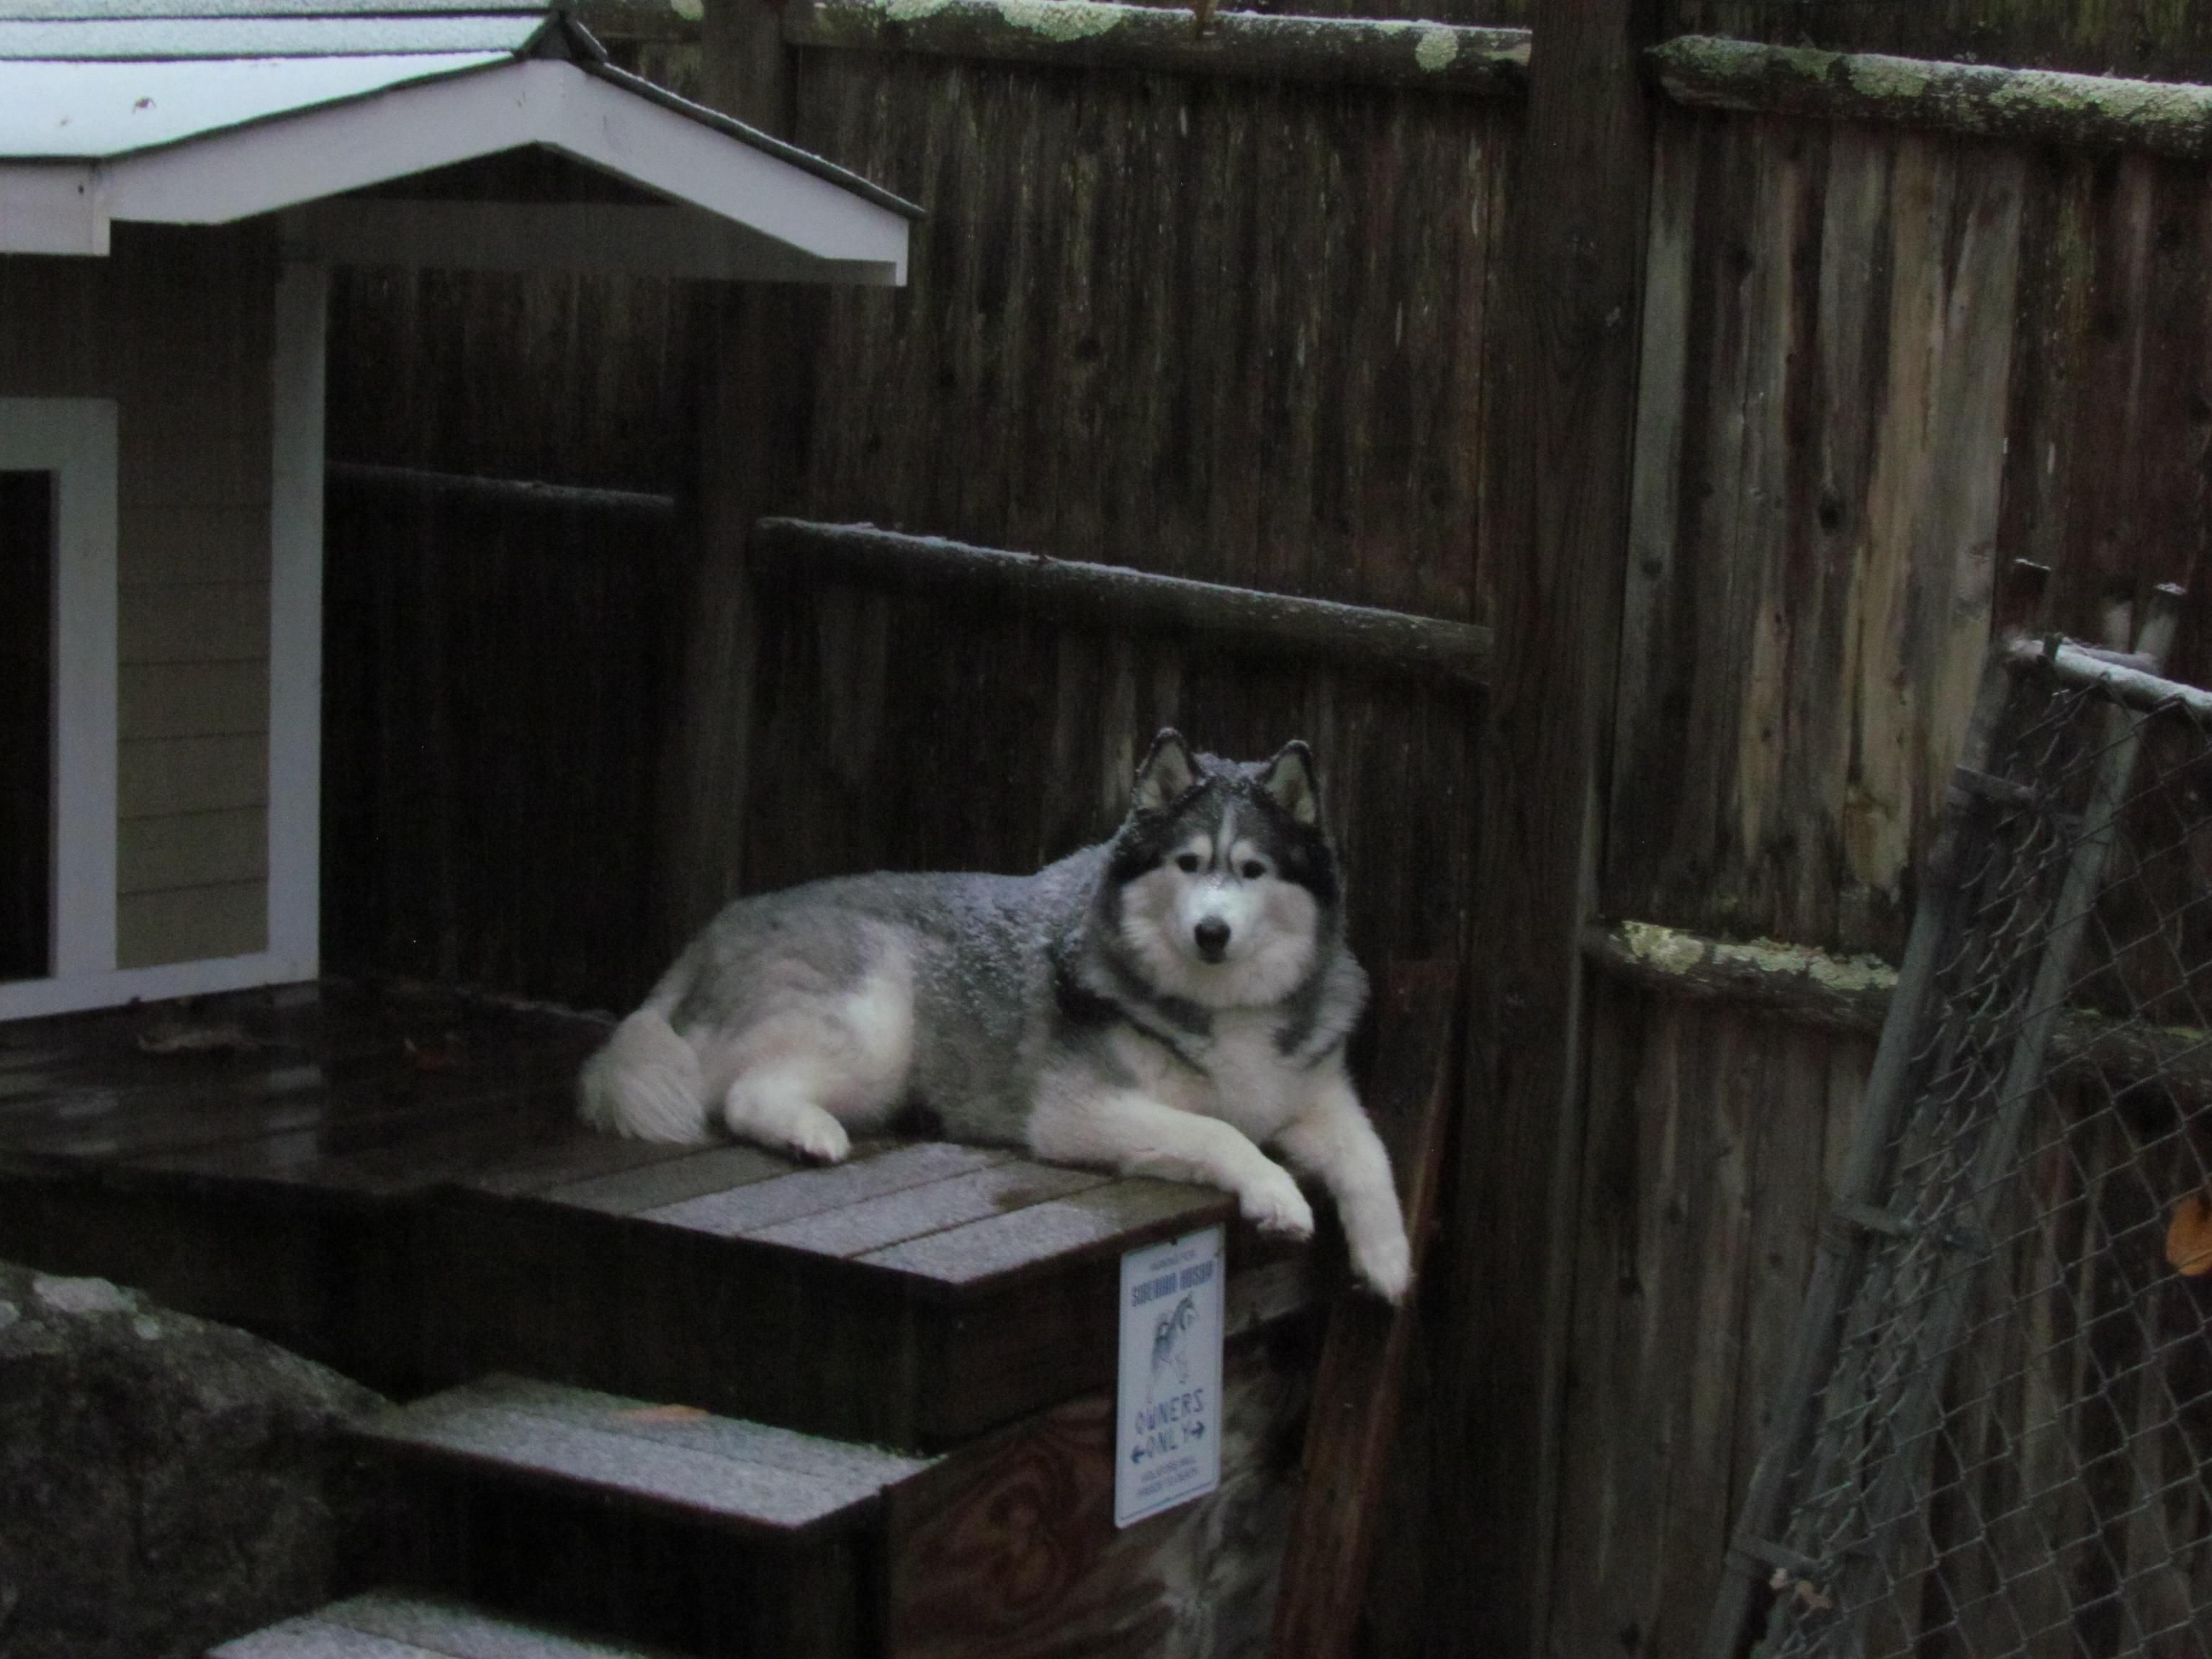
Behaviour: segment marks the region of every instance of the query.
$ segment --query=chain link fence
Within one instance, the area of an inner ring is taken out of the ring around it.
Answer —
[[[2149,1659],[2212,1658],[2212,697],[2148,672],[2164,648],[2129,659],[2054,642],[2015,642],[1993,657],[1869,1085],[1851,1163],[1829,1218],[1772,1430],[1739,1527],[1706,1653],[1786,1656],[2148,1656]]]

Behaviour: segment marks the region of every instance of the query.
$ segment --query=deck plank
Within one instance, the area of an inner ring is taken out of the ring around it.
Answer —
[[[1015,1154],[1006,1150],[923,1142],[873,1146],[858,1151],[852,1160],[837,1165],[798,1170],[779,1177],[643,1212],[646,1220],[727,1238],[740,1237],[800,1218],[847,1206],[881,1195],[1011,1161]]]
[[[764,1243],[781,1244],[820,1255],[854,1257],[951,1228],[1022,1210],[1104,1184],[1112,1177],[1098,1172],[1013,1160],[749,1231],[744,1236]]]
[[[140,1156],[129,1161],[134,1170],[192,1176],[219,1182],[315,1188],[355,1195],[398,1197],[453,1182],[518,1147],[555,1139],[564,1129],[568,1109],[563,1095],[542,1091],[394,1109],[390,1111],[301,1123],[254,1138],[232,1139]]]
[[[471,1103],[566,1087],[572,1067],[568,1047],[556,1039],[534,1043],[520,1039],[469,1051],[449,1065],[425,1066],[399,1048],[328,1064],[313,1056],[289,1055],[282,1062],[252,1070],[234,1067],[224,1076],[181,1078],[168,1089],[139,1094],[86,1089],[52,1098],[40,1115],[13,1115],[0,1133],[0,1141],[25,1155],[126,1160],[276,1134],[291,1134],[308,1127],[446,1109],[459,1112]]]
[[[471,1191],[490,1197],[520,1197],[603,1176],[688,1158],[700,1151],[696,1146],[622,1139],[595,1131],[572,1117],[566,1134],[539,1147],[523,1149],[471,1173],[461,1183]]]
[[[182,1085],[238,1085],[262,1069],[297,1064],[307,1056],[338,1071],[364,1060],[403,1055],[410,1041],[422,1049],[441,1048],[458,1037],[464,1047],[515,1042],[542,1048],[550,1039],[576,1045],[580,1055],[601,1039],[604,1025],[586,1017],[507,1007],[446,994],[386,994],[341,984],[231,994],[0,1025],[0,1123],[18,1109],[92,1090],[122,1101],[167,1094]],[[209,1031],[234,1028],[252,1045],[243,1048],[160,1053],[140,1048],[140,1040],[181,1028]]]
[[[689,1149],[684,1157],[579,1179],[544,1188],[535,1194],[543,1201],[565,1204],[616,1215],[635,1214],[793,1173],[799,1166],[791,1159],[754,1146],[726,1145],[706,1149]]]
[[[1155,1180],[1121,1179],[1019,1210],[902,1242],[861,1255],[859,1261],[942,1286],[975,1291],[1019,1274],[1108,1250],[1120,1253],[1152,1241],[1231,1220],[1237,1212],[1233,1199],[1213,1188]]]

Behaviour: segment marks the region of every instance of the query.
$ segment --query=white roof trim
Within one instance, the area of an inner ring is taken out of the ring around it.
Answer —
[[[586,202],[550,203],[343,197],[285,210],[280,218],[286,258],[328,265],[369,264],[453,270],[614,274],[724,281],[830,282],[861,285],[892,285],[898,273],[891,263],[811,258],[732,221],[687,207]]]
[[[462,161],[538,143],[667,197],[746,227],[805,257],[891,267],[893,282],[904,282],[908,218],[846,186],[556,59],[517,61],[294,113],[156,150],[88,162],[0,162],[0,252],[105,254],[112,222],[224,223]]]
[[[364,96],[402,83],[511,62],[508,53],[477,53],[134,63],[96,62],[62,65],[48,62],[0,60],[0,159],[94,161],[173,143],[329,103]]]

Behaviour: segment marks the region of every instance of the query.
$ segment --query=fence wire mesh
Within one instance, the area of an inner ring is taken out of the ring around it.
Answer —
[[[2086,655],[2051,649],[2012,670],[1978,766],[1962,772],[1942,868],[1930,877],[1935,967],[1909,1008],[1905,1071],[1866,1186],[1831,1218],[1848,1265],[1809,1394],[1778,1413],[1802,1426],[1784,1456],[1781,1508],[1765,1538],[1744,1540],[1774,1592],[1758,1652],[1784,1656],[2149,1656],[2151,1659],[2212,1659],[2212,698],[2142,677],[2124,703]]]

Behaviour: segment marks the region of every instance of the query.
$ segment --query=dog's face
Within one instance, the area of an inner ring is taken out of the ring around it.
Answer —
[[[1323,829],[1311,756],[1303,744],[1292,743],[1267,762],[1239,765],[1191,752],[1178,734],[1162,732],[1138,771],[1130,812],[1114,843],[1110,877],[1116,885],[1119,939],[1158,990],[1213,1008],[1267,1006],[1289,994],[1312,969],[1327,921],[1338,904],[1340,885],[1334,854]]]

